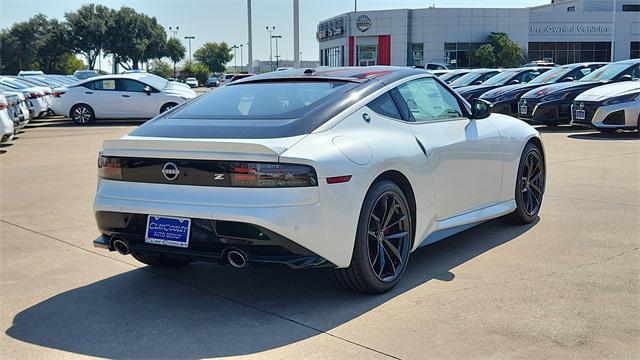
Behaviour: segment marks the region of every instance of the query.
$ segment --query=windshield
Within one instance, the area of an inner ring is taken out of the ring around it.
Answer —
[[[445,82],[450,83],[460,78],[465,75],[467,75],[463,72],[452,72],[444,74],[439,78]]]
[[[494,76],[488,80],[483,83],[484,86],[484,84],[489,85],[500,85],[504,84],[511,79],[511,78],[519,73],[519,71],[515,70],[517,71],[505,71]]]
[[[557,67],[547,71],[531,80],[528,84],[540,84],[544,83],[555,82],[574,70],[574,67]]]
[[[332,99],[334,94],[339,95],[357,84],[338,81],[325,81],[319,82],[301,81],[299,82],[262,82],[231,85],[222,88],[198,99],[177,112],[171,117],[176,118],[231,119],[289,119],[298,118],[328,99]]]
[[[579,80],[583,82],[595,81],[608,80],[612,80],[618,75],[622,72],[629,68],[629,64],[614,63],[602,67],[596,70]]]
[[[154,74],[146,74],[138,79],[157,89],[163,89],[169,86],[170,86],[169,81],[161,77]]]
[[[470,85],[480,77],[487,73],[483,72],[474,72],[472,71],[462,76],[454,81],[450,83],[450,85],[455,86],[466,86]]]

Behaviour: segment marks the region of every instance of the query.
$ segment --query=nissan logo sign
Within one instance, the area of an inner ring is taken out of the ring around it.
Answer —
[[[167,162],[163,167],[161,172],[166,179],[170,181],[176,180],[180,173],[180,171],[178,167],[175,163],[171,162]]]
[[[368,16],[364,15],[360,15],[356,20],[356,25],[359,30],[363,32],[365,32],[370,28],[372,23],[370,18]]]

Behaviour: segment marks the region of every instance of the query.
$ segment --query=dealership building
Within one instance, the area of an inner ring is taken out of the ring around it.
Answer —
[[[612,59],[619,60],[640,57],[640,0],[551,0],[549,4],[522,9],[488,8],[432,8],[349,12],[320,22],[317,29],[316,37],[319,43],[319,64],[327,66],[368,65],[422,66],[427,62],[447,63],[457,67],[476,67],[472,54],[481,45],[486,42],[491,32],[502,32],[522,47],[530,60],[550,59],[559,64],[590,61],[608,61]],[[353,52],[354,46],[357,50],[357,56]]]

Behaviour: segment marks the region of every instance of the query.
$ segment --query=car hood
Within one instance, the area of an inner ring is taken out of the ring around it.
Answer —
[[[636,92],[640,91],[640,81],[628,81],[626,82],[616,83],[599,86],[595,87],[584,92],[577,96],[575,100],[578,101],[599,101],[618,96],[624,95],[628,93]]]
[[[488,91],[483,94],[481,98],[495,98],[502,95],[513,92],[524,92],[528,91],[537,87],[544,86],[544,84],[528,84],[517,84],[502,86]]]
[[[582,88],[588,89],[605,83],[604,81],[584,82],[578,81],[573,82],[559,83],[547,85],[533,89],[523,95],[523,98],[540,98],[555,93],[571,91],[578,90]]]

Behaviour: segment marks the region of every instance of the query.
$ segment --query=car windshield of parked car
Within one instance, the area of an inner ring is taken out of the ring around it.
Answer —
[[[511,79],[511,78],[519,73],[519,71],[515,70],[513,71],[505,71],[498,74],[492,77],[483,83],[483,85],[500,85],[504,84]]]
[[[170,86],[169,81],[159,76],[152,74],[145,74],[145,75],[138,78],[139,77],[135,77],[132,79],[137,80],[139,80],[151,86],[156,89],[164,89]]]
[[[531,80],[528,84],[540,84],[552,82],[555,82],[574,70],[574,67],[557,67],[547,71]]]
[[[622,72],[629,68],[630,64],[618,63],[614,63],[602,67],[596,70],[579,80],[583,82],[597,81],[608,80],[612,80],[618,75]]]
[[[460,77],[454,81],[449,84],[452,86],[466,86],[470,85],[480,77],[483,73],[479,72],[475,72],[471,72],[466,74]]]
[[[258,82],[244,83],[226,86],[205,96],[202,96],[189,105],[182,108],[174,114],[171,118],[234,119],[292,119],[300,117],[313,108],[330,100],[336,101],[347,90],[358,84],[339,81],[300,81],[298,82]]]

